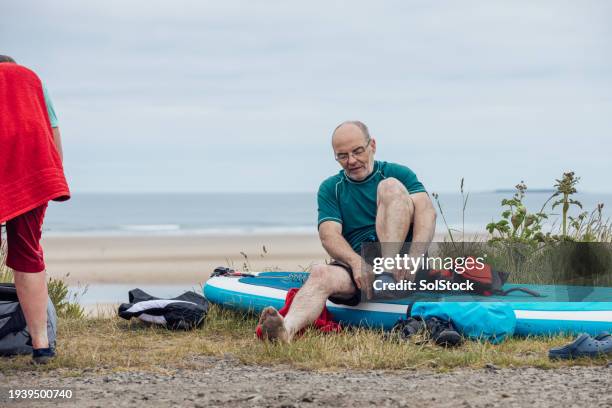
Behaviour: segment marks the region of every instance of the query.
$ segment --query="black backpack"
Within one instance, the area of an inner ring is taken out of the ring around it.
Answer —
[[[5,356],[19,354],[32,354],[31,341],[24,316],[20,306],[14,284],[10,283],[0,283],[0,356]],[[50,345],[54,346],[56,338],[57,320],[55,309],[51,301],[48,301],[47,316],[48,320],[47,325],[48,334]]]

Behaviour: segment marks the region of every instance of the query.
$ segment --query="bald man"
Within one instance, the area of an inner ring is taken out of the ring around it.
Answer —
[[[332,134],[332,146],[336,160],[343,170],[322,182],[318,194],[318,226],[321,243],[333,261],[329,264],[314,265],[308,279],[295,297],[289,312],[284,319],[272,306],[263,310],[260,321],[264,338],[288,342],[303,328],[312,323],[321,313],[327,299],[335,303],[354,306],[361,302],[361,290],[371,297],[373,274],[360,255],[363,242],[385,242],[381,249],[383,257],[395,257],[402,249],[404,242],[421,243],[408,251],[410,256],[418,256],[425,252],[433,237],[435,229],[436,212],[424,187],[413,171],[403,165],[375,160],[376,141],[370,134],[366,125],[359,121],[348,121],[339,125]],[[396,269],[390,271],[396,280],[414,280],[415,271]]]

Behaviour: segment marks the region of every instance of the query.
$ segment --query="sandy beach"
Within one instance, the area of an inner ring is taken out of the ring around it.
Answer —
[[[327,258],[316,234],[310,235],[230,235],[208,236],[150,236],[44,237],[43,241],[48,273],[53,277],[63,277],[70,285],[104,283],[194,284],[204,282],[216,266],[231,266],[241,270],[246,260],[252,270],[262,270],[278,268],[280,270],[301,270],[316,262],[322,262]],[[240,253],[246,254],[247,259]]]
[[[214,236],[192,235],[170,236],[59,236],[42,237],[48,274],[53,277],[60,277],[70,284],[122,283],[175,284],[192,284],[204,282],[216,266],[230,266],[244,271],[245,260],[252,271],[273,270],[301,271],[316,263],[320,263],[329,258],[321,245],[317,235],[218,235]],[[443,241],[443,234],[437,234],[433,241]]]

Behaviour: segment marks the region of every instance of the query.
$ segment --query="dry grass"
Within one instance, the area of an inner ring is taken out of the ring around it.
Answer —
[[[13,275],[11,270],[6,265],[6,241],[4,238],[0,244],[0,283],[13,282]],[[2,232],[0,227],[0,229],[0,235]]]
[[[445,371],[460,367],[481,368],[489,364],[499,367],[532,366],[546,368],[574,365],[606,365],[606,358],[576,360],[571,362],[550,362],[547,357],[547,349],[571,341],[568,337],[513,339],[500,345],[468,341],[462,348],[446,350],[429,344],[408,343],[385,339],[381,332],[361,329],[348,330],[341,334],[324,335],[314,331],[308,331],[298,340],[289,345],[265,343],[255,339],[254,330],[256,323],[255,317],[212,307],[204,327],[190,332],[173,332],[162,328],[148,327],[137,321],[130,322],[112,317],[98,319],[60,320],[58,358],[50,365],[39,370],[63,368],[62,375],[79,375],[85,370],[171,370],[179,368],[198,368],[192,357],[200,355],[224,357],[231,356],[246,364],[273,366],[279,364],[287,364],[295,368],[326,371],[339,370],[362,370],[431,369]],[[31,369],[29,356],[0,359],[0,371]]]

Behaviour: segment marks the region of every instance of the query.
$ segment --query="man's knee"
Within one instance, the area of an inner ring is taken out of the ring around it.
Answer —
[[[412,201],[409,193],[405,186],[397,179],[392,177],[390,177],[380,182],[377,188],[377,199],[378,203],[384,202],[383,203],[400,200],[404,202],[412,209],[413,207]]]
[[[308,279],[312,285],[315,285],[321,288],[326,288],[330,285],[330,280],[329,265],[318,264],[314,265],[310,271],[310,275]]]
[[[346,286],[344,281],[348,280],[350,284],[350,278],[347,272],[340,267],[322,264],[316,264],[311,268],[310,275],[308,280],[309,284],[314,286],[329,295],[338,291],[338,289]]]
[[[315,264],[311,269],[309,277],[309,280],[311,280],[319,282],[324,281],[327,275],[328,265],[322,264]]]

